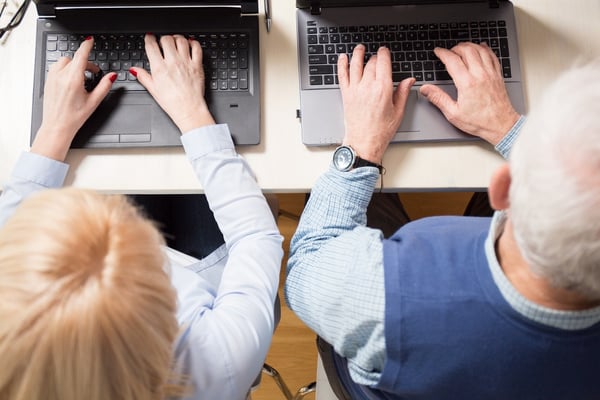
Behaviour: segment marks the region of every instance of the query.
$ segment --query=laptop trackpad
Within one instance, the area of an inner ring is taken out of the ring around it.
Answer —
[[[119,104],[119,106],[113,108],[110,104],[102,103],[98,109],[89,120],[89,123],[94,124],[96,134],[128,134],[145,133],[147,134],[151,132],[151,125],[152,105],[148,104]],[[111,108],[106,111],[105,108]]]
[[[415,117],[415,108],[417,104],[419,95],[417,89],[412,89],[410,92],[408,97],[402,122],[398,130],[399,133],[408,132],[419,132],[420,128]]]
[[[150,138],[153,106],[150,104],[125,104],[117,102],[104,101],[85,124],[76,136],[72,147],[82,147],[89,143],[120,143],[132,142],[136,143],[149,142]]]

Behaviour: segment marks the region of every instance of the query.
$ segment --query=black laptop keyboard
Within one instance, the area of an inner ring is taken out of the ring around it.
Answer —
[[[309,66],[309,82],[311,86],[329,86],[338,84],[337,65],[338,56],[343,53],[351,55],[354,48],[360,43],[366,46],[365,62],[383,46],[389,48],[392,54],[392,67],[393,81],[397,83],[408,77],[414,77],[419,84],[437,81],[447,81],[451,79],[443,64],[435,55],[433,51],[435,47],[451,48],[461,42],[470,41],[476,43],[486,42],[500,60],[504,78],[512,78],[506,22],[500,21],[482,21],[443,23],[355,26],[327,26],[319,25],[314,21],[309,21],[306,28]]]
[[[248,91],[249,71],[248,49],[249,39],[247,33],[196,33],[184,35],[198,40],[202,46],[207,90],[220,91]],[[128,71],[132,67],[139,67],[150,71],[150,66],[144,48],[144,34],[94,34],[94,47],[88,59],[94,63],[105,73],[112,72],[117,72],[117,79],[113,85],[113,89],[122,88],[133,90],[145,90]],[[46,70],[62,56],[72,57],[80,44],[88,35],[79,35],[52,33],[48,33],[46,39]]]

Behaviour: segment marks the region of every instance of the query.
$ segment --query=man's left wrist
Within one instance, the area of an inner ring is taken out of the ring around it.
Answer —
[[[381,174],[383,170],[383,166],[379,163],[373,162],[371,157],[366,158],[361,156],[350,144],[345,144],[340,146],[334,151],[333,158],[333,164],[336,169],[343,172],[346,172],[356,168],[365,167],[374,167],[378,169]]]

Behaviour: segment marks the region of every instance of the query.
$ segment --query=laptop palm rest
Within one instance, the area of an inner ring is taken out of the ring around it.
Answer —
[[[328,145],[341,143],[344,135],[343,107],[340,90],[306,90],[301,92],[301,104],[304,114],[328,116],[320,119],[310,118],[302,121],[302,130],[303,142],[313,145]],[[419,141],[464,140],[474,138],[456,129],[454,135],[448,135],[448,122],[437,108],[418,92],[418,87],[413,87],[407,100],[403,121],[392,142]],[[437,85],[455,98],[457,89],[452,85]]]
[[[125,147],[132,146],[137,147],[149,144],[154,139],[164,140],[159,134],[152,138],[153,131],[162,130],[162,134],[167,131],[165,125],[172,125],[171,121],[160,109],[151,97],[145,93],[129,93],[122,91],[111,92],[86,122],[75,138],[72,144],[72,148],[95,147]],[[175,130],[173,134],[176,143],[178,141],[179,131]]]

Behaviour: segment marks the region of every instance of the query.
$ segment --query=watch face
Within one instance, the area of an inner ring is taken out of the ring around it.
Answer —
[[[334,165],[338,170],[343,171],[347,171],[351,169],[354,161],[354,155],[351,149],[345,146],[341,146],[336,149],[333,156],[333,161]]]

